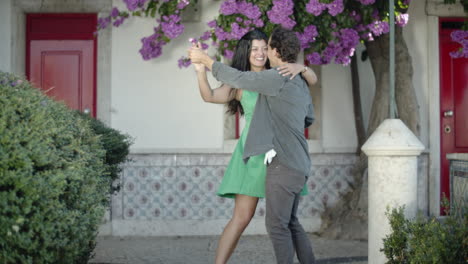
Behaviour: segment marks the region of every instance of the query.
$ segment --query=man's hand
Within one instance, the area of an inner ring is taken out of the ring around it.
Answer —
[[[191,62],[195,64],[198,63],[202,64],[211,70],[213,62],[214,62],[201,48],[199,43],[195,44],[193,44],[191,48],[188,51],[188,57],[190,58]]]
[[[206,71],[206,66],[200,63],[193,63],[192,61],[192,65],[194,66],[196,72],[199,73],[205,73]],[[200,49],[199,43],[195,42],[191,40],[192,46],[192,48],[196,49]],[[203,51],[206,53],[207,53],[207,51]]]

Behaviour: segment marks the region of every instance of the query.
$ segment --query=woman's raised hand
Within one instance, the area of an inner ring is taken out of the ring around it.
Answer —
[[[278,68],[279,74],[281,74],[283,76],[287,76],[291,75],[290,79],[292,79],[297,75],[303,72],[305,66],[300,64],[294,63],[288,63],[279,67]]]
[[[198,43],[192,43],[192,47],[188,50],[188,56],[192,62],[193,63],[202,63],[204,58],[207,56],[208,56],[201,48],[200,44]]]
[[[192,42],[192,46],[191,47],[188,51],[189,57],[191,59],[192,63],[194,66],[196,72],[206,72],[206,68],[204,64],[195,62],[194,61],[191,56],[194,50],[202,51],[200,44],[201,43],[196,42]]]

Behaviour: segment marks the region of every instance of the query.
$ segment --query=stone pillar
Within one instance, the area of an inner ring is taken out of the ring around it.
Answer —
[[[383,238],[390,233],[390,227],[389,222],[385,214],[388,207],[392,208],[405,205],[405,215],[409,218],[415,217],[417,212],[417,158],[424,148],[423,144],[417,138],[399,119],[386,119],[376,130],[361,148],[368,157],[368,220],[369,224],[368,229],[368,263],[377,264],[382,264],[387,261],[384,253],[379,250],[383,247]]]

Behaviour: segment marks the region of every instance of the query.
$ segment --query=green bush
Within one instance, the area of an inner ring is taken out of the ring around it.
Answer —
[[[382,250],[385,254],[390,264],[401,264],[405,263],[418,264],[426,264],[430,263],[445,264],[466,264],[468,260],[468,214],[460,217],[448,216],[444,220],[439,220],[435,217],[427,218],[420,215],[413,221],[404,218],[403,207],[387,212],[392,231],[393,232],[384,239],[384,247]]]
[[[120,182],[117,180],[121,171],[121,164],[129,160],[128,159],[129,149],[134,140],[127,134],[123,134],[119,131],[108,126],[101,121],[97,119],[93,118],[86,114],[80,112],[76,112],[79,114],[85,119],[89,121],[91,127],[95,133],[100,136],[100,141],[102,146],[105,150],[105,161],[107,174],[113,184],[110,187],[112,192],[118,191],[120,187]]]
[[[0,263],[86,263],[95,244],[95,238],[109,198],[109,177],[105,176],[105,166],[103,162],[105,153],[100,144],[99,138],[89,126],[88,122],[62,104],[50,99],[28,83],[10,74],[0,73]]]

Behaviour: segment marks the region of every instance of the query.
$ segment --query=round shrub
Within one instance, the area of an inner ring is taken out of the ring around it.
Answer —
[[[120,188],[119,176],[122,169],[121,164],[129,160],[128,157],[130,151],[130,147],[133,142],[133,138],[126,134],[122,134],[120,131],[108,126],[101,121],[78,111],[76,112],[89,122],[91,127],[95,134],[99,136],[102,146],[105,151],[105,160],[107,175],[110,179],[112,183],[111,189],[111,193],[117,192]]]
[[[95,244],[95,239],[109,196],[109,177],[105,177],[104,152],[98,138],[89,126],[89,122],[84,119],[61,103],[56,102],[50,99],[28,83],[10,74],[0,72],[0,263],[86,263]]]
[[[388,260],[386,263],[391,264],[430,264],[428,263],[439,264],[443,263],[452,264],[466,264],[468,257],[468,215],[462,215],[450,214],[441,220],[434,217],[425,217],[420,215],[415,219],[406,219],[404,213],[404,206],[386,211],[388,216],[391,229],[391,233],[383,239],[384,248],[380,250],[383,251]],[[463,210],[467,210],[465,204]]]

